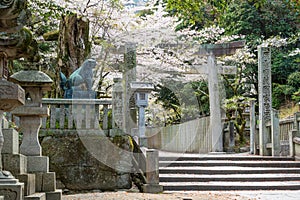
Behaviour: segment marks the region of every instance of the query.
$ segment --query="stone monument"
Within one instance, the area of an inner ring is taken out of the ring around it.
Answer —
[[[271,142],[271,140],[269,132],[266,126],[267,124],[271,122],[272,108],[272,98],[271,93],[272,95],[271,73],[271,49],[267,47],[259,47],[258,50],[258,83],[259,89],[258,87],[259,101],[259,154],[263,156],[271,155],[271,150],[267,148],[267,143]]]

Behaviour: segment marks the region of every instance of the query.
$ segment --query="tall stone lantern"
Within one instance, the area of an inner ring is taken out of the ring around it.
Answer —
[[[149,94],[153,89],[154,91],[154,86],[152,83],[140,82],[133,82],[130,84],[130,88],[133,93],[135,93],[136,106],[139,108],[138,116],[138,126],[139,138],[139,142],[140,146],[147,146],[147,139],[145,133],[146,129],[145,128],[145,109],[148,105],[148,98]]]
[[[0,55],[0,196],[4,195],[5,198],[9,199],[22,199],[23,197],[24,184],[19,182],[18,180],[13,177],[9,171],[3,171],[2,167],[2,158],[1,154],[4,143],[4,139],[2,131],[2,120],[4,112],[9,112],[16,108],[16,107],[20,106],[24,104],[25,94],[24,90],[18,85],[10,82],[6,80],[7,76],[7,61],[5,53],[1,52]]]
[[[20,153],[28,157],[28,170],[32,172],[36,172],[36,170],[42,170],[42,168],[48,168],[48,157],[42,156],[42,149],[38,139],[38,133],[42,123],[42,117],[48,116],[49,112],[48,108],[42,106],[42,100],[43,94],[51,89],[52,80],[49,76],[44,73],[40,71],[34,70],[23,70],[12,75],[10,78],[11,81],[20,84],[25,91],[25,105],[17,108],[11,113],[14,115],[20,117],[20,130],[23,134],[23,138],[22,143],[20,147]],[[35,165],[36,163],[40,163],[43,167]]]

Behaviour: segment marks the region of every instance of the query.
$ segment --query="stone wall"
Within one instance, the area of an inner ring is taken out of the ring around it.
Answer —
[[[103,190],[101,191],[120,189],[130,189],[132,183],[130,173],[132,169],[132,145],[131,138],[127,136],[117,136],[110,138],[96,134],[85,134],[73,132],[56,134],[49,132],[44,136],[40,136],[41,143],[43,151],[43,155],[50,157],[50,170],[56,172],[58,182],[63,183],[58,186],[62,189],[75,190]]]

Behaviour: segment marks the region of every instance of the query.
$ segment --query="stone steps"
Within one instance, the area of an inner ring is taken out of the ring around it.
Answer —
[[[227,160],[223,161],[221,160],[197,161],[192,160],[190,161],[178,161],[174,162],[170,161],[160,161],[159,165],[161,166],[159,167],[167,167],[165,166],[172,167],[179,167],[177,166],[186,167],[190,167],[190,166],[194,167],[199,166],[206,167],[227,166],[252,167],[263,167],[267,168],[272,167],[280,168],[289,167],[300,168],[300,162],[292,161],[284,161],[286,162],[278,161],[254,161],[256,162],[250,161],[232,161],[228,162]]]
[[[159,168],[159,173],[160,185],[162,185],[165,191],[178,191],[182,190],[189,191],[195,190],[199,191],[210,190],[283,190],[300,190],[300,162],[292,161],[292,158],[288,157],[272,157],[250,156],[218,155],[194,156],[188,155],[190,156],[170,157],[166,156],[160,157]]]
[[[228,161],[294,161],[294,158],[292,157],[281,157],[263,156],[254,156],[250,155],[240,156],[235,156],[234,154],[224,155],[226,154],[216,155],[197,155],[199,156],[188,154],[189,155],[180,154],[180,156],[160,156],[159,159],[161,161],[202,161],[215,161],[213,160]]]
[[[181,190],[188,191],[209,191],[213,190],[217,191],[232,190],[299,190],[300,188],[300,182],[298,181],[273,182],[232,182],[226,181],[222,182],[214,181],[212,182],[181,182],[167,183],[163,182],[159,184],[163,186],[165,192],[166,191],[183,191]]]

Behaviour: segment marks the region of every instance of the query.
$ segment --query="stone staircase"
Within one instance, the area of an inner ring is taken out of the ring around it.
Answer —
[[[161,156],[159,163],[160,167],[159,172],[160,185],[162,185],[165,191],[190,191],[195,190],[199,191],[212,190],[278,190],[300,190],[300,161],[295,161],[289,157],[267,157],[244,155],[234,156],[236,155],[206,155],[184,156],[179,157],[169,156]]]

